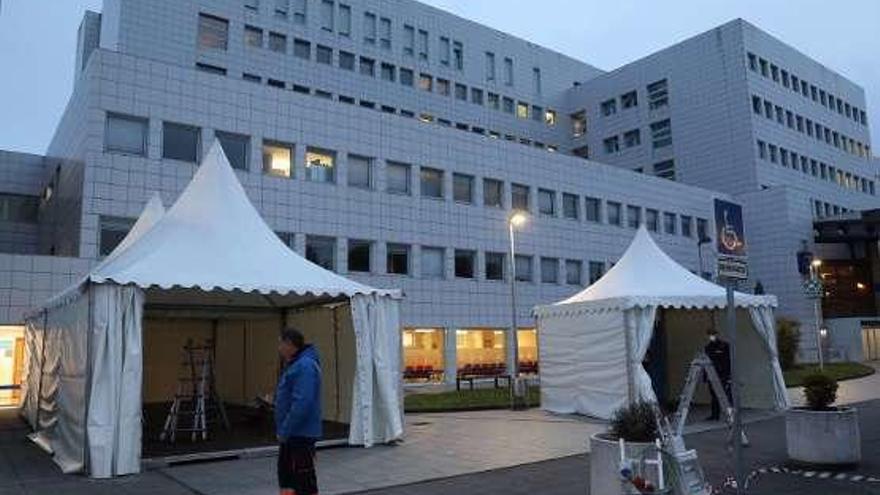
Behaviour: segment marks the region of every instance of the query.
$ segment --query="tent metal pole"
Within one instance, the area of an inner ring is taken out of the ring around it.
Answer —
[[[90,398],[92,385],[93,365],[92,335],[93,331],[93,314],[94,294],[92,288],[92,283],[86,285],[88,304],[86,334],[86,348],[87,352],[86,367],[85,396],[84,405],[85,405],[83,431],[84,429],[83,456],[84,472],[89,473],[90,469],[88,422],[88,414],[90,406]]]
[[[341,418],[340,395],[339,347],[339,329],[337,313],[337,308],[331,308],[330,310],[332,315],[333,333],[334,363],[334,367],[335,387],[334,391],[335,397],[335,417],[337,422]]]
[[[631,334],[632,328],[631,313],[629,312],[635,309],[625,310],[624,316],[625,330],[625,348],[626,356],[625,361],[626,367],[627,389],[627,398],[628,404],[632,404],[634,402],[635,394],[635,389],[633,373],[632,352],[632,338]]]
[[[42,399],[42,393],[44,377],[45,358],[48,323],[48,310],[44,310],[43,315],[42,340],[40,362],[40,375],[39,373],[40,380],[37,389],[37,398],[35,423],[33,426],[35,432],[40,431],[40,415]]]

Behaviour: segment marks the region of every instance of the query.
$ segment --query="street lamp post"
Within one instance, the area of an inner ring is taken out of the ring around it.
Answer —
[[[515,238],[515,229],[524,225],[527,220],[526,214],[522,212],[515,212],[508,218],[509,236],[509,254],[511,301],[511,323],[512,327],[510,339],[511,345],[510,353],[512,357],[511,380],[511,408],[517,408],[523,401],[524,391],[520,380],[519,371],[518,332],[517,312],[516,289]]]
[[[821,259],[814,259],[810,265],[810,275],[813,287],[815,287],[816,292],[814,295],[814,313],[816,329],[816,337],[818,361],[820,371],[824,371],[823,340],[824,335],[822,325],[821,303],[824,290],[821,285],[821,281],[819,277],[819,268],[822,264]]]

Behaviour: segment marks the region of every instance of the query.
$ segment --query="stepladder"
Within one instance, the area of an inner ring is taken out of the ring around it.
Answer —
[[[181,352],[180,372],[175,394],[160,434],[160,440],[172,443],[177,441],[178,433],[189,434],[191,441],[208,440],[211,429],[220,426],[228,431],[229,423],[224,404],[217,391],[215,377],[214,343],[211,339],[197,346],[190,338],[184,346]]]

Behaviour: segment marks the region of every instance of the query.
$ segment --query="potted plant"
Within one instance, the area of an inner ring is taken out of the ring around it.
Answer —
[[[834,407],[838,385],[832,377],[822,373],[816,373],[804,378],[804,395],[808,406],[791,408],[785,414],[787,454],[791,460],[802,463],[821,465],[854,465],[861,461],[861,441],[857,410],[851,407]]]
[[[612,417],[608,431],[595,434],[590,437],[590,493],[601,494],[610,494],[627,493],[620,474],[620,451],[619,440],[623,439],[625,443],[626,457],[630,459],[640,458],[647,449],[652,449],[658,436],[657,424],[652,405],[646,402],[638,402],[619,408]],[[657,486],[657,473],[651,469],[646,479]],[[630,485],[630,493],[640,493]]]

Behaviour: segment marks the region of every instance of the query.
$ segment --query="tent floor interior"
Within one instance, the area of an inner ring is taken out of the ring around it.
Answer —
[[[144,405],[144,428],[142,444],[142,457],[147,458],[156,458],[186,454],[227,451],[276,445],[273,416],[271,412],[241,405],[226,404],[226,410],[230,425],[230,430],[224,430],[219,424],[210,429],[208,439],[192,441],[188,432],[178,432],[176,443],[170,443],[159,439],[171,403],[150,403]],[[348,438],[349,426],[343,423],[323,421],[324,440],[334,440]]]

